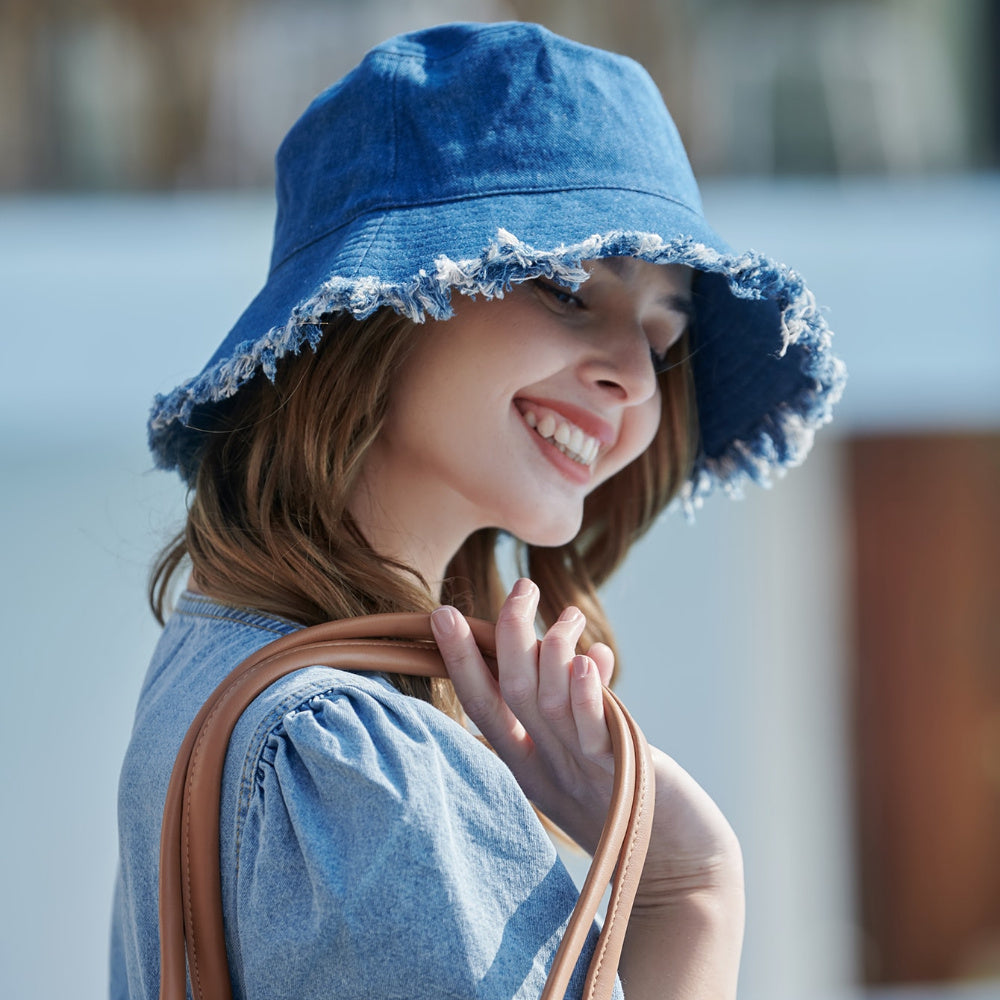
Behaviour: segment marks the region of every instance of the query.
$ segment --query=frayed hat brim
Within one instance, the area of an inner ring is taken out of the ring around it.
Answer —
[[[775,472],[800,463],[808,454],[815,431],[829,420],[846,382],[846,368],[832,353],[831,334],[811,292],[796,273],[757,253],[739,254],[686,237],[666,241],[654,233],[620,231],[594,235],[572,244],[540,249],[501,228],[478,256],[455,260],[443,254],[404,281],[391,282],[368,275],[350,278],[337,274],[322,280],[288,309],[284,323],[270,325],[262,335],[240,337],[240,330],[250,331],[263,304],[259,296],[203,371],[168,394],[156,397],[149,422],[149,443],[159,467],[179,470],[188,482],[194,481],[203,434],[190,423],[195,408],[229,398],[259,372],[274,380],[280,358],[320,345],[323,316],[346,312],[361,320],[386,307],[417,322],[450,317],[452,293],[498,298],[515,283],[545,276],[573,288],[587,279],[582,261],[625,255],[654,263],[687,265],[703,274],[697,298],[698,347],[693,358],[702,442],[691,478],[680,493],[680,503],[690,512],[717,488],[737,496],[747,481],[767,486]],[[728,353],[724,379],[714,358],[720,350]],[[274,287],[271,282],[262,297],[273,303]],[[774,397],[761,399],[762,386]],[[302,260],[298,260],[295,273],[302,275]]]

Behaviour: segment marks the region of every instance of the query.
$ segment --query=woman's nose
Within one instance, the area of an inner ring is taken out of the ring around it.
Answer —
[[[619,402],[628,405],[636,405],[646,401],[656,393],[658,385],[647,337],[639,323],[627,324],[623,323],[605,331],[600,341],[594,344],[583,365],[586,378],[601,388],[602,392],[610,394]]]

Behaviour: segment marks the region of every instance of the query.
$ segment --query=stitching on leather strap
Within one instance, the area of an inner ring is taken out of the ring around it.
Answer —
[[[596,958],[595,975],[593,976],[588,996],[595,996],[598,983],[607,953],[609,939],[599,942],[600,952]],[[621,862],[621,882],[624,883],[631,868],[636,842],[636,838],[630,838],[628,850],[625,858]],[[646,807],[647,795],[647,782],[641,782],[640,794],[636,811],[635,826],[639,826]],[[614,893],[614,906],[612,912],[606,916],[606,921],[613,922],[617,919],[622,897],[622,893]],[[639,773],[640,761],[644,755],[641,746],[636,746],[637,781]],[[639,743],[630,727],[629,732],[634,743]]]

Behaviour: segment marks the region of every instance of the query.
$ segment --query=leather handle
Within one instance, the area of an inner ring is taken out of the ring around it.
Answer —
[[[165,802],[160,855],[160,1000],[185,1000],[188,971],[195,1000],[232,1000],[226,950],[219,862],[219,805],[225,757],[231,735],[243,711],[264,690],[287,673],[313,665],[444,678],[447,674],[425,614],[391,614],[341,620],[303,629],[274,641],[245,660],[222,681],[197,714],[185,736],[172,771]],[[610,999],[627,923],[649,841],[654,801],[650,750],[640,729],[614,694],[605,688],[604,707],[615,756],[615,781],[611,805],[593,861],[550,971],[541,1000],[562,1000],[608,882],[613,880],[607,916],[589,968],[585,996],[597,1000]],[[486,660],[495,671],[495,637],[492,623],[469,619],[473,634]]]

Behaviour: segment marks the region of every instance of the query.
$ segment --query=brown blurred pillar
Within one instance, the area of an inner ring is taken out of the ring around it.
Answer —
[[[856,777],[860,871],[868,982],[930,981],[1000,973],[1000,434],[869,437],[854,441],[849,448],[853,498],[856,583]]]

